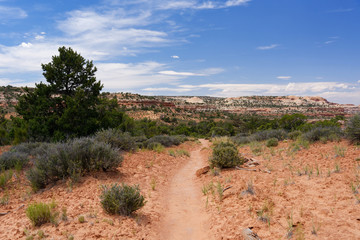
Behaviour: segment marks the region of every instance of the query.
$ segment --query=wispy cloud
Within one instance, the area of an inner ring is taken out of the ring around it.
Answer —
[[[171,58],[175,59],[179,59],[180,57],[176,55],[172,55],[174,56],[171,56]]]
[[[278,44],[270,44],[272,45],[262,46],[257,47],[258,50],[268,50],[276,48],[280,45]]]
[[[245,5],[252,0],[239,0],[217,1],[199,1],[195,0],[173,1],[162,1],[160,0],[155,2],[161,3],[163,3],[158,6],[160,9],[200,9],[198,10],[205,9],[215,9],[231,7]]]
[[[100,79],[104,85],[106,90],[118,91],[126,89],[132,89],[140,87],[148,86],[152,86],[158,84],[168,84],[175,83],[182,78],[178,76],[159,74],[159,71],[165,67],[165,65],[157,62],[143,62],[134,64],[132,63],[128,64],[120,63],[107,63],[97,64],[98,71],[97,74],[98,79]]]
[[[223,69],[219,68],[210,68],[208,69],[202,70],[196,73],[192,72],[177,72],[172,70],[160,71],[159,74],[167,75],[178,76],[207,76],[217,74],[224,71]]]
[[[22,19],[27,17],[27,14],[23,9],[15,7],[10,7],[0,6],[0,21],[3,21],[17,19]]]
[[[143,91],[152,92],[176,92],[178,93],[189,92],[193,90],[192,88],[169,88],[165,87],[163,88],[148,88],[142,89]]]
[[[288,80],[292,78],[291,76],[277,76],[277,79],[286,80]]]
[[[342,8],[338,9],[330,10],[327,12],[332,13],[340,13],[351,12],[355,9],[353,8]]]
[[[178,72],[170,70],[166,71],[160,71],[159,74],[167,75],[180,76],[207,76],[204,74],[197,73],[187,72]]]
[[[181,89],[183,88],[188,89],[205,89],[212,92],[211,96],[212,95],[228,97],[258,95],[311,95],[318,94],[331,91],[342,90],[351,90],[353,85],[344,83],[332,82],[301,82],[299,83],[277,84],[214,84],[188,85],[179,85],[178,88]]]
[[[102,62],[118,62],[124,56],[134,56],[146,52],[155,47],[162,47],[180,43],[173,31],[178,26],[170,24],[166,29],[158,30],[157,24],[171,17],[173,11],[168,11],[164,14],[158,14],[158,11],[165,11],[161,6],[171,9],[203,9],[231,7],[247,4],[250,0],[209,1],[191,0],[176,1],[154,0],[124,0],[120,1],[114,0],[103,0],[104,5],[90,7],[80,10],[75,10],[65,13],[63,18],[54,23],[60,34],[56,36],[43,33],[31,33],[33,38],[13,46],[0,45],[0,73],[23,73],[34,72],[41,73],[41,63],[45,63],[51,60],[51,56],[57,54],[57,48],[61,46],[68,46],[74,48],[86,58],[94,60],[98,64]],[[26,18],[26,12],[19,8],[0,7],[0,20],[5,19]],[[203,76],[216,73],[204,72],[196,72],[188,75],[177,71],[159,74],[167,69],[165,68],[157,71],[155,75],[159,77],[172,76]],[[107,76],[111,74],[116,78],[118,71],[112,68]],[[178,60],[179,56],[175,55],[171,57]],[[211,71],[219,72],[218,68]]]

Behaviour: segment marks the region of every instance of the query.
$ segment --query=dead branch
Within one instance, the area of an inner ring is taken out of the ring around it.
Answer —
[[[238,170],[252,171],[256,171],[254,172],[258,171],[256,169],[252,169],[242,168],[236,166],[235,168]]]
[[[229,187],[224,188],[222,192],[224,192],[229,189],[233,187],[231,186],[227,186]]]

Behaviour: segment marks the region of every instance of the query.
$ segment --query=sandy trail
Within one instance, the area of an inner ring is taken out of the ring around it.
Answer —
[[[201,200],[201,186],[200,182],[196,180],[195,171],[204,166],[204,165],[207,160],[201,156],[201,149],[204,147],[208,147],[209,143],[205,140],[201,140],[201,145],[198,149],[191,152],[191,157],[184,167],[177,172],[171,181],[169,188],[164,196],[165,205],[167,206],[160,229],[160,239],[175,240],[193,240],[212,239],[207,235],[209,234],[208,221],[208,217],[204,209],[205,206]]]

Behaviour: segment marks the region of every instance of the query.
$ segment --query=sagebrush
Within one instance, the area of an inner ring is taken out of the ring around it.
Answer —
[[[102,188],[103,189],[102,194],[100,197],[102,206],[106,212],[112,214],[129,215],[133,212],[139,209],[145,205],[145,198],[141,194],[138,186],[131,186],[124,184],[120,185],[114,184],[110,186],[103,185]]]

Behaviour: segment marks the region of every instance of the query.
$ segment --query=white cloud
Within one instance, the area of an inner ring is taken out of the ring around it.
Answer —
[[[172,55],[174,56],[171,56],[171,58],[175,59],[179,59],[180,57],[176,55]]]
[[[341,83],[333,82],[311,82],[309,83],[299,83],[277,84],[210,84],[194,85],[186,86],[186,88],[190,88],[190,86],[194,88],[199,88],[206,89],[212,91],[217,91],[213,95],[231,97],[237,96],[260,95],[296,95],[317,94],[329,91],[340,90],[346,90],[350,88],[350,84]]]
[[[187,72],[178,72],[171,70],[160,71],[159,73],[164,75],[181,76],[187,77],[190,76],[207,76],[217,74],[224,71],[223,69],[219,68],[210,68],[197,72],[199,73]]]
[[[192,91],[194,89],[190,88],[170,88],[164,87],[162,88],[148,88],[142,89],[143,91],[158,92],[177,92],[179,93]]]
[[[22,19],[27,17],[27,13],[23,10],[19,8],[10,7],[0,6],[0,21],[5,20],[18,19]]]
[[[189,72],[178,72],[170,70],[166,70],[168,71],[160,71],[159,74],[166,75],[181,76],[207,76],[204,74],[195,73]]]
[[[244,5],[245,4],[251,1],[252,0],[228,0],[227,2],[226,0],[225,6],[229,7],[234,6]]]
[[[360,80],[358,80],[358,83],[360,83]]]
[[[165,67],[165,65],[157,62],[145,62],[141,63],[134,64],[114,63],[107,63],[97,64],[98,71],[97,74],[97,78],[103,82],[105,89],[111,89],[111,91],[119,91],[125,89],[131,89],[139,87],[152,86],[156,84],[171,84],[176,82],[181,79],[181,76],[174,76],[159,74],[158,72]]]
[[[43,35],[36,35],[35,38],[35,40],[41,40],[45,39],[45,36]]]
[[[245,5],[252,0],[228,0],[224,2],[222,1],[204,1],[190,0],[186,0],[184,1],[155,1],[159,5],[157,5],[159,9],[199,9],[197,10],[206,9],[218,9],[223,8],[234,7],[244,5]]]
[[[324,44],[330,44],[336,42],[333,40],[328,40],[330,41],[325,41]]]
[[[272,45],[264,46],[260,46],[256,48],[259,50],[268,50],[273,49],[279,46],[279,44],[270,44]]]
[[[291,76],[277,76],[277,79],[286,80],[288,80],[292,78]]]
[[[191,72],[180,72],[168,70],[169,66],[146,63],[121,63],[123,56],[135,56],[141,53],[148,52],[150,48],[167,46],[181,42],[185,42],[184,39],[177,40],[173,30],[177,28],[176,23],[167,25],[166,31],[160,30],[156,24],[164,22],[170,19],[171,11],[161,11],[167,9],[203,9],[232,7],[246,4],[249,0],[206,1],[196,0],[171,1],[167,0],[106,0],[102,2],[112,2],[113,6],[106,5],[90,7],[80,10],[76,10],[65,13],[63,18],[58,20],[55,24],[59,34],[55,36],[44,32],[28,34],[26,39],[33,35],[33,39],[11,45],[0,45],[0,72],[3,78],[8,78],[12,74],[29,74],[41,76],[41,63],[51,62],[51,56],[58,54],[57,49],[62,46],[72,47],[87,59],[93,59],[98,68],[98,78],[106,83],[105,88],[120,88],[119,82],[125,86],[129,87],[153,85],[157,83],[172,83],[190,76],[206,76],[219,73],[224,69],[212,68]],[[10,19],[23,18],[27,17],[26,12],[18,8],[9,8],[0,6],[0,21]],[[141,74],[143,66],[147,69],[146,73]],[[178,55],[173,55],[173,59],[179,59]]]

